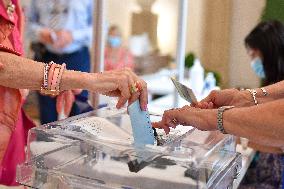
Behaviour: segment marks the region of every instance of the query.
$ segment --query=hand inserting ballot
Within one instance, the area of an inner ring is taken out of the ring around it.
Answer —
[[[170,131],[170,128],[174,128],[178,125],[189,126],[193,126],[200,130],[217,130],[216,125],[212,124],[217,122],[217,109],[202,109],[189,106],[183,106],[185,107],[173,109],[165,111],[162,117],[162,120],[158,122],[153,122],[152,125],[155,128],[157,128],[164,129],[167,135]]]

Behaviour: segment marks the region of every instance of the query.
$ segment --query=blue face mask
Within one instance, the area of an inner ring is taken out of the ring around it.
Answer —
[[[109,36],[108,39],[108,43],[111,47],[115,48],[120,46],[121,44],[121,38],[117,36],[116,37],[112,36]]]
[[[265,78],[265,74],[262,61],[259,57],[254,58],[251,62],[251,67],[256,74],[256,75],[262,79]]]

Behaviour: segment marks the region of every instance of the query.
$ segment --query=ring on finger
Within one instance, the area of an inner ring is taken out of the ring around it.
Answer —
[[[176,118],[173,118],[172,121],[172,123],[177,124],[178,122]]]
[[[132,94],[138,91],[138,90],[135,84],[131,86],[130,89],[130,93]]]
[[[135,81],[135,83],[131,86],[130,90],[131,94],[138,92],[141,92],[142,90],[142,86],[140,82],[139,81]]]

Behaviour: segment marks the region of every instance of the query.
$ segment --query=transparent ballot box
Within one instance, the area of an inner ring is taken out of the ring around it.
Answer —
[[[162,130],[158,130],[154,145],[148,145],[141,147],[133,145],[132,129],[129,117],[125,110],[114,110],[107,107],[95,111],[38,127],[29,131],[26,162],[17,167],[17,180],[20,184],[34,188],[55,189],[89,189],[93,188],[150,189],[176,189],[231,188],[234,180],[238,176],[241,166],[241,156],[235,152],[235,138],[229,135],[224,135],[216,131],[212,132],[200,131],[191,127],[185,127],[179,126],[167,135]],[[152,120],[161,118],[151,116]]]

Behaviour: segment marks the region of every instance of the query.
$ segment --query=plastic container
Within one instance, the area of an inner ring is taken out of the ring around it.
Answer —
[[[17,181],[23,185],[35,188],[56,189],[94,189],[98,188],[109,189],[117,188],[122,189],[189,189],[224,189],[231,188],[236,177],[241,167],[241,155],[235,152],[235,138],[229,135],[224,135],[219,132],[200,131],[191,127],[186,130],[173,129],[168,136],[162,130],[158,130],[157,140],[160,145],[151,145],[140,148],[134,147],[129,116],[126,111],[110,109],[106,107],[95,111],[31,129],[29,133],[26,162],[18,166],[17,173]]]
[[[202,95],[205,96],[207,96],[210,92],[216,88],[216,80],[213,73],[211,72],[209,72],[209,74],[208,72],[204,81],[204,86]]]
[[[203,88],[204,84],[204,68],[203,68],[199,59],[195,59],[192,67],[189,72],[190,80],[190,85],[192,89],[196,95],[201,95],[202,93]]]

